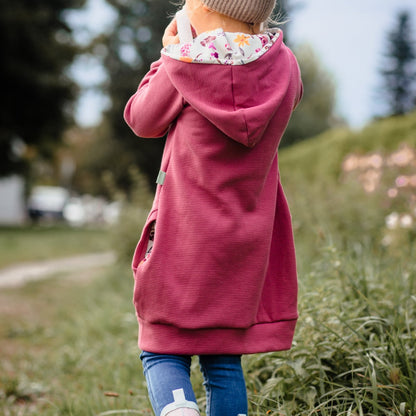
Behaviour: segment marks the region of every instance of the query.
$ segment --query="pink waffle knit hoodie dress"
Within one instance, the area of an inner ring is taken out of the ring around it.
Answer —
[[[297,316],[297,274],[290,213],[280,180],[277,149],[288,122],[302,94],[302,87],[299,68],[295,58],[283,42],[283,32],[253,36],[215,31],[199,35],[192,44],[173,45],[163,50],[160,60],[154,63],[125,107],[125,120],[137,136],[152,138],[167,136],[154,203],[134,254],[133,267],[135,281],[134,299],[139,325],[139,347],[149,352],[171,354],[241,354],[283,350],[291,347]],[[151,255],[144,258],[153,223],[156,227]]]

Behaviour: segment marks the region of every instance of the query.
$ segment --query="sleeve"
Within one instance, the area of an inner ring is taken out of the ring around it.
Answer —
[[[151,65],[150,69],[141,82],[136,92],[128,101],[124,111],[124,119],[137,136],[149,138],[161,137],[165,135],[171,124],[182,110],[184,103],[182,95],[176,89],[172,84],[160,59]]]

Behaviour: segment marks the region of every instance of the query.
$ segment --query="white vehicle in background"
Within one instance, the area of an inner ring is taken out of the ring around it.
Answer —
[[[62,220],[64,208],[70,196],[69,191],[62,187],[50,186],[35,186],[33,189],[29,197],[27,207],[29,218],[35,221],[45,219]]]
[[[71,197],[67,202],[64,208],[63,217],[66,222],[72,226],[82,226],[90,224],[103,225],[113,225],[117,223],[120,213],[121,206],[119,202],[116,201],[108,203],[105,199],[98,197],[94,197],[90,195],[83,195],[76,197]]]
[[[117,223],[120,214],[121,204],[117,201],[109,202],[103,198],[86,194],[77,196],[73,195],[65,188],[54,186],[36,186],[33,189],[28,200],[27,207],[27,211],[29,216],[32,221],[62,221],[72,226],[78,227],[88,225],[113,225]]]

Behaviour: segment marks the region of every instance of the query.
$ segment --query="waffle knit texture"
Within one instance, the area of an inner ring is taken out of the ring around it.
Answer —
[[[203,0],[203,3],[210,8],[210,9],[242,22],[251,23],[255,24],[265,22],[270,17],[275,5],[275,0],[257,0],[259,1],[251,0]]]
[[[158,183],[154,202],[133,257],[134,287],[134,302],[139,323],[139,346],[144,351],[167,354],[241,354],[283,350],[291,347],[297,316],[297,278],[295,253],[290,212],[280,179],[278,164],[278,146],[290,117],[302,94],[300,72],[296,59],[283,42],[281,32],[273,44],[264,44],[265,52],[255,60],[243,65],[189,63],[168,55],[170,48],[151,68],[126,106],[124,116],[133,131],[140,137],[162,137],[168,132],[160,169],[164,173]],[[222,36],[206,33],[193,41],[211,44],[206,53],[217,53]],[[236,33],[228,35],[235,44],[252,42],[251,36]],[[154,236],[151,254],[145,257],[154,224]]]

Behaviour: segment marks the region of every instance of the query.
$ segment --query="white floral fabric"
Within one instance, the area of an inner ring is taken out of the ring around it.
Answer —
[[[256,60],[270,49],[270,47],[274,44],[281,34],[281,31],[273,32],[267,32],[259,34],[251,35],[243,33],[238,33],[224,32],[221,28],[213,31],[204,33],[194,38],[193,42],[181,44],[170,45],[162,50],[163,54],[175,59],[185,62],[194,63],[232,65],[243,65]]]

